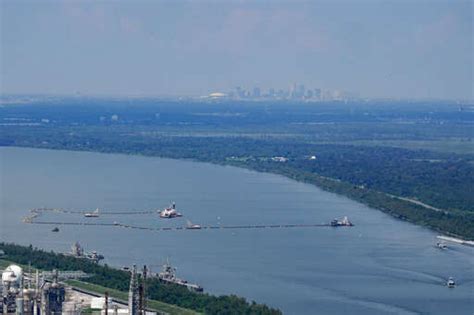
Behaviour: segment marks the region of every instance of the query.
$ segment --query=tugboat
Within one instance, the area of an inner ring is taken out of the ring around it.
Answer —
[[[160,219],[161,218],[171,218],[182,217],[182,214],[178,212],[177,212],[175,203],[173,202],[171,206],[159,212]]]
[[[349,221],[348,217],[346,216],[341,220],[335,219],[331,221],[330,225],[334,227],[347,226],[353,226],[353,223]]]
[[[447,287],[449,288],[453,288],[457,285],[456,284],[454,280],[453,277],[449,277],[446,283]]]
[[[54,228],[50,231],[55,232],[59,232],[59,228],[57,227]]]
[[[189,283],[185,280],[176,277],[176,268],[172,267],[169,262],[168,260],[163,266],[162,271],[158,273],[158,277],[161,282],[173,284],[186,287],[190,290],[198,292],[203,292],[203,288],[200,286],[196,284]]]

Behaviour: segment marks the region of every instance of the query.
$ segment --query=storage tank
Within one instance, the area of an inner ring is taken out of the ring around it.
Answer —
[[[7,284],[10,286],[19,286],[23,276],[22,272],[22,268],[16,265],[10,265],[3,271],[2,276],[2,282],[3,284]]]

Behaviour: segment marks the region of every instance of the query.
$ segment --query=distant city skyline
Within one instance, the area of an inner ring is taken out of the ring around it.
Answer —
[[[0,92],[4,94],[183,96],[206,95],[213,92],[228,92],[240,86],[259,98],[271,88],[277,92],[288,89],[291,82],[326,91],[338,91],[369,98],[473,99],[473,2],[464,0],[404,1],[337,0],[333,1],[278,1],[274,2],[232,1],[227,2],[165,1],[6,1],[1,1]]]
[[[216,99],[221,98],[245,100],[288,100],[311,101],[349,100],[361,97],[356,93],[334,89],[335,90],[317,88],[298,83],[292,83],[286,88],[281,88],[269,87],[263,88],[259,86],[246,86],[248,87],[238,86],[233,89],[229,89],[226,91],[214,91],[208,94],[207,97]]]

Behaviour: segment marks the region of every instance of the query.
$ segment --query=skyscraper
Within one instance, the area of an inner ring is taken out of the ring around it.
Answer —
[[[296,89],[296,84],[294,83],[290,86],[289,93],[289,97],[292,98],[292,99],[297,97],[296,92],[297,94]]]
[[[314,98],[318,100],[321,100],[321,89],[317,88],[315,88],[314,91]]]
[[[259,87],[255,87],[253,90],[253,95],[251,95],[255,98],[260,98],[261,94],[260,88]]]
[[[271,98],[275,97],[275,89],[274,88],[270,88],[269,91],[269,97],[271,97]]]
[[[298,86],[297,97],[298,98],[303,98],[305,94],[305,86],[302,84]]]

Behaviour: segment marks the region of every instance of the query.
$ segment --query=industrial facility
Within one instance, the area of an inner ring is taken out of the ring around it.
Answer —
[[[0,314],[33,315],[79,315],[86,311],[93,314],[113,314],[148,315],[157,313],[147,311],[145,295],[145,285],[139,281],[135,265],[131,270],[129,297],[128,302],[109,297],[107,292],[104,296],[68,285],[63,280],[87,277],[88,275],[82,272],[74,271],[30,272],[26,272],[19,265],[9,265],[2,273],[1,290],[2,294]],[[147,270],[144,266],[142,279],[146,279]]]
[[[65,287],[57,282],[58,278],[56,272],[52,281],[45,281],[44,277],[40,277],[37,271],[33,281],[31,273],[25,274],[22,268],[16,265],[9,265],[2,273],[2,305],[0,313],[5,314],[50,314],[54,315],[58,314],[62,314],[62,308],[66,293]]]

